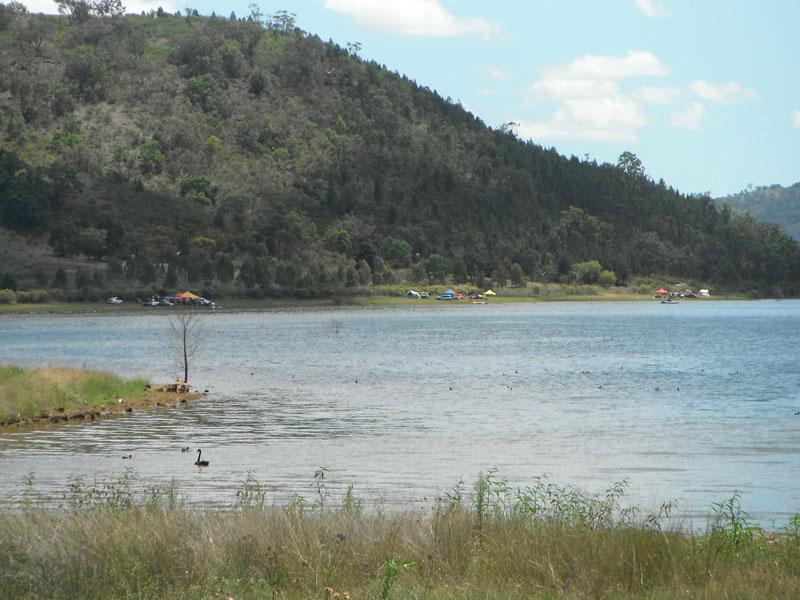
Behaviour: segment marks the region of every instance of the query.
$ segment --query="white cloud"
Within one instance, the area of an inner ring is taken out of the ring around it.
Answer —
[[[634,0],[634,3],[637,9],[648,17],[665,17],[669,16],[669,13],[664,6],[652,0]]]
[[[492,79],[497,80],[507,80],[511,78],[511,74],[505,70],[501,68],[495,67],[491,67],[485,70],[487,76]]]
[[[323,5],[326,9],[353,17],[359,26],[385,33],[401,35],[439,37],[452,37],[470,35],[478,35],[486,39],[496,34],[500,28],[494,23],[482,18],[460,19],[447,12],[438,0],[325,0]]]
[[[661,86],[641,86],[631,93],[632,97],[643,102],[654,104],[660,104],[664,105],[673,104],[681,98],[682,94],[681,90],[677,87]]]
[[[732,81],[722,84],[715,84],[701,80],[697,80],[691,83],[690,88],[702,99],[720,103],[731,103],[741,99],[755,101],[759,99],[759,95],[754,89],[741,86],[738,82]]]
[[[793,121],[794,127],[799,128],[800,128],[800,110],[795,110],[793,114]]]
[[[615,81],[608,80],[553,78],[546,77],[534,83],[530,88],[538,102],[567,99],[583,99],[613,96],[618,94],[618,86]]]
[[[520,137],[535,139],[549,139],[582,140],[612,142],[635,142],[638,138],[638,130],[648,124],[648,116],[635,101],[624,95],[618,94],[613,96],[565,100],[546,120],[535,122],[520,121],[514,130]]]
[[[152,10],[154,11],[161,7],[165,12],[173,13],[177,10],[176,6],[172,1],[156,0],[122,0],[125,8],[124,12],[127,14],[138,14],[142,11],[148,12]],[[58,6],[53,0],[21,0],[21,3],[32,13],[58,14]]]
[[[683,110],[672,114],[671,124],[675,127],[691,131],[698,131],[706,112],[704,105],[696,101],[690,104]]]
[[[553,112],[545,119],[537,122],[521,121],[515,132],[524,137],[557,139],[631,142],[638,140],[638,131],[649,123],[649,118],[642,105],[645,102],[665,102],[676,94],[671,88],[640,88],[634,93],[623,92],[619,86],[624,79],[667,75],[668,70],[656,55],[648,51],[632,50],[623,56],[584,55],[563,66],[544,70],[541,78],[530,86],[527,104],[532,107],[551,102],[557,103]]]
[[[566,67],[546,71],[545,75],[551,77],[555,76],[574,79],[618,79],[641,76],[662,76],[667,74],[668,70],[656,55],[648,51],[636,50],[629,50],[625,56],[590,55],[586,54],[568,64]]]

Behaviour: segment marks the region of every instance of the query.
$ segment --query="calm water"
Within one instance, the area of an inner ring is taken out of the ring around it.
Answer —
[[[689,517],[708,515],[710,505],[737,490],[754,520],[780,525],[800,507],[800,392],[800,301],[684,302],[672,307],[653,303],[572,303],[249,313],[205,313],[206,342],[189,379],[210,395],[182,409],[169,409],[56,430],[0,435],[0,503],[13,503],[20,495],[26,473],[35,472],[39,494],[58,502],[72,476],[106,479],[117,476],[130,464],[144,482],[177,480],[191,502],[231,502],[238,485],[251,471],[279,502],[296,492],[311,498],[313,470],[325,464],[335,493],[351,482],[362,496],[392,504],[435,498],[462,478],[470,484],[480,472],[495,467],[513,483],[524,485],[538,474],[594,492],[626,477],[631,483],[631,500],[649,507],[674,498]],[[143,375],[154,381],[169,381],[177,374],[170,349],[167,310],[149,315],[0,317],[0,361],[31,365],[46,363],[110,370],[123,375]],[[203,471],[191,465],[195,456],[179,452],[184,446],[201,447],[212,466]]]

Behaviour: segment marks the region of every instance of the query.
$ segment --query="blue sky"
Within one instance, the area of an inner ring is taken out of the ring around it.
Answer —
[[[650,176],[687,193],[710,192],[716,196],[737,192],[749,185],[792,184],[800,179],[800,0],[492,0],[286,0],[257,3],[263,14],[286,10],[295,14],[298,27],[340,44],[361,43],[360,56],[379,62],[458,102],[494,128],[513,121],[516,135],[566,154],[612,163],[626,149],[638,155]],[[251,2],[123,0],[129,12],[161,6],[172,11],[192,7],[204,14],[247,16]],[[22,0],[33,11],[54,12],[52,0]]]

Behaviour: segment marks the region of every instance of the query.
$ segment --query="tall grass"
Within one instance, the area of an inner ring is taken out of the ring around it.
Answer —
[[[137,490],[135,474],[128,470],[119,480],[91,486],[75,481],[68,492],[71,509],[53,513],[22,502],[20,510],[0,513],[0,596],[11,598],[385,598],[653,598],[800,598],[800,539],[797,518],[784,530],[768,534],[746,525],[736,497],[719,504],[722,518],[700,536],[667,530],[663,509],[653,516],[620,505],[625,483],[612,486],[605,495],[593,496],[540,479],[528,488],[512,489],[494,473],[480,477],[469,494],[459,485],[429,510],[400,512],[364,511],[349,490],[345,498],[331,498],[325,487],[325,473],[316,473],[316,499],[297,499],[286,506],[271,505],[264,488],[250,476],[241,484],[234,503],[223,509],[195,510],[185,505],[174,485]]]
[[[53,367],[44,367],[28,369],[17,366],[0,366],[0,420],[19,415],[25,416],[34,416],[55,411],[62,411],[66,413],[84,408],[100,406],[118,398],[130,399],[143,397],[146,380],[142,379],[125,380],[108,373]]]

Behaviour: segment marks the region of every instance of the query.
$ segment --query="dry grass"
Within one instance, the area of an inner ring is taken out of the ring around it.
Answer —
[[[19,511],[0,514],[0,593],[8,598],[298,598],[409,598],[432,599],[489,598],[651,598],[800,598],[800,539],[796,528],[769,535],[752,528],[739,537],[731,524],[722,523],[707,534],[698,536],[660,530],[654,521],[632,522],[613,500],[584,497],[565,511],[552,507],[539,514],[502,504],[498,496],[481,498],[479,484],[468,505],[461,497],[438,503],[432,510],[401,513],[362,512],[351,497],[334,507],[323,495],[313,506],[299,500],[284,508],[268,505],[258,485],[251,481],[238,491],[237,504],[225,510],[195,511],[181,505],[174,487],[132,493],[135,477],[129,471],[120,481],[89,490],[78,483],[72,487],[72,511],[54,513],[24,505]],[[565,498],[574,491],[551,487],[552,498]],[[614,515],[596,512],[610,506]]]
[[[109,373],[79,370],[47,366],[33,369],[26,369],[16,366],[0,366],[0,421],[19,415],[23,417],[35,416],[56,411],[67,413],[72,411],[101,406],[118,398],[134,400],[145,396],[144,386],[148,382],[142,379],[124,380]]]

